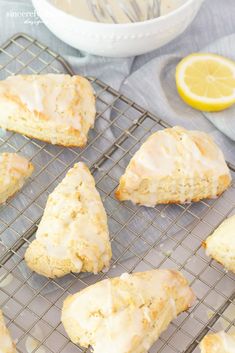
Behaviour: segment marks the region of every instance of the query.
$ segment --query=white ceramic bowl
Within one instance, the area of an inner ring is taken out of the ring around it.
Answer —
[[[155,19],[137,23],[117,24],[107,24],[88,21],[71,15],[59,9],[51,4],[49,0],[33,0],[33,3],[39,15],[49,29],[60,39],[75,48],[97,55],[113,57],[124,57],[142,54],[158,48],[168,43],[182,33],[189,25],[193,20],[198,12],[204,0],[189,0],[183,5],[174,11],[166,15]]]

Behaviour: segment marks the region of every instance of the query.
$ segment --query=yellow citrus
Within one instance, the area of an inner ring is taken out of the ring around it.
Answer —
[[[178,65],[176,69],[176,83],[178,91],[182,99],[189,105],[196,109],[203,111],[220,111],[232,106],[235,102],[235,62],[221,56],[213,54],[199,53],[197,54],[192,54],[183,59]]]

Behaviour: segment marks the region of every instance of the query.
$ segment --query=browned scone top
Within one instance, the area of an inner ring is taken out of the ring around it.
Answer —
[[[16,350],[15,345],[12,340],[9,332],[5,325],[4,319],[1,310],[0,311],[0,352],[3,353],[17,353]]]
[[[152,207],[159,204],[195,202],[205,198],[213,198],[218,196],[228,188],[231,182],[231,176],[222,152],[209,135],[200,131],[190,131],[180,127],[176,127],[158,131],[151,135],[134,155],[120,180],[119,186],[116,192],[116,197],[121,201],[129,200],[134,203]]]
[[[235,273],[235,214],[222,222],[219,227],[215,229],[215,231],[204,241],[203,245],[206,250],[206,254],[214,259],[221,264],[227,269]]]
[[[25,158],[15,153],[1,153],[0,156],[0,204],[4,203],[12,196],[21,189],[26,179],[30,177],[34,169],[33,165]]]
[[[0,127],[9,130],[50,143],[65,146],[71,146],[82,147],[86,145],[89,130],[94,124],[96,112],[95,105],[95,99],[92,87],[88,80],[80,76],[72,76],[61,74],[48,74],[44,75],[19,75],[9,77],[5,80],[0,81]]]
[[[41,275],[52,278],[61,277],[71,272],[90,272],[97,273],[102,270],[109,267],[110,261],[112,254],[106,213],[100,196],[95,186],[95,181],[88,168],[84,163],[80,162],[70,169],[62,181],[49,196],[42,219],[38,227],[36,234],[36,238],[29,246],[25,254],[25,260],[29,268]]]
[[[194,296],[192,290],[189,288],[187,280],[179,272],[172,270],[153,270],[145,272],[132,274],[123,274],[119,277],[105,280],[97,283],[67,298],[64,303],[62,311],[62,322],[66,331],[73,342],[84,347],[92,346],[94,353],[146,353],[174,318],[180,313],[188,309],[194,303]]]
[[[235,334],[231,335],[222,331],[221,332],[214,334],[210,334],[206,336],[205,336],[200,345],[201,351],[201,353],[234,353],[235,351]]]

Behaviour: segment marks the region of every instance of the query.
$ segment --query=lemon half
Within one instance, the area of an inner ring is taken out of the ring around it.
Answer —
[[[196,109],[203,111],[220,111],[230,107],[235,103],[235,62],[221,56],[212,54],[206,54],[201,53],[197,54],[192,54],[183,59],[178,65],[176,69],[176,83],[178,91],[182,99],[189,105]]]

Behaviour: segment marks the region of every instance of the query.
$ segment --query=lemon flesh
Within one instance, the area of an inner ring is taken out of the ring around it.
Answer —
[[[220,111],[230,107],[235,103],[235,62],[218,55],[210,54],[191,54],[182,60],[178,65],[176,69],[176,85],[180,96],[186,103],[196,109],[203,111]]]

